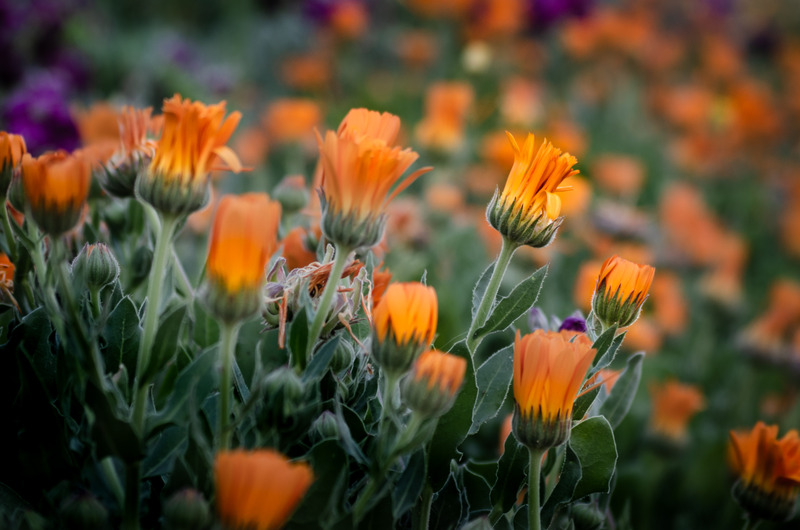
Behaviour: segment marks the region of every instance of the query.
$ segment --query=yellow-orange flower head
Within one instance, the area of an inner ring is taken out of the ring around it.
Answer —
[[[220,452],[216,455],[214,466],[217,511],[224,525],[231,529],[245,528],[259,530],[275,530],[282,527],[303,497],[313,480],[313,473],[306,463],[291,463],[282,455],[272,450],[265,449],[250,452],[242,450]]]
[[[78,222],[88,195],[91,179],[91,160],[82,152],[69,153],[61,151],[44,154],[36,159],[25,153],[21,161],[22,180],[27,204],[31,215],[39,228],[44,232],[52,236],[57,236],[72,229]]]
[[[633,324],[639,316],[643,304],[646,299],[655,274],[655,268],[648,265],[640,265],[624,259],[618,256],[612,256],[603,263],[592,300],[592,308],[595,316],[607,326],[616,325],[623,327]]]
[[[363,109],[353,109],[345,118],[336,133],[329,131],[323,137],[318,138],[323,174],[320,195],[322,210],[322,231],[329,240],[350,249],[370,247],[378,243],[382,237],[385,224],[384,206],[397,194],[430,168],[423,168],[402,179],[404,173],[419,156],[414,151],[393,145],[399,130],[399,118],[388,113],[380,113]]]
[[[393,374],[402,374],[408,371],[412,363],[424,350],[428,349],[435,336],[438,317],[438,302],[435,290],[418,282],[390,284],[374,311],[373,319],[372,354],[383,370]]]
[[[453,404],[466,372],[466,359],[461,357],[434,350],[430,350],[421,354],[415,363],[410,374],[405,379],[402,386],[403,399],[410,409],[419,413],[426,417],[437,417],[447,412]]]
[[[27,151],[25,142],[22,136],[8,133],[4,131],[0,131],[0,197],[5,197],[11,181],[13,169],[17,167],[21,161],[22,157]]]
[[[530,448],[543,449],[557,446],[568,439],[571,428],[573,404],[577,397],[596,352],[586,334],[565,331],[557,332],[538,330],[522,337],[518,331],[515,337],[513,371],[513,389],[516,403],[513,424],[514,432],[519,441]]]
[[[213,313],[219,318],[227,322],[237,322],[257,312],[260,306],[262,297],[261,288],[265,279],[267,263],[277,247],[277,235],[281,214],[280,204],[271,200],[266,193],[250,193],[239,196],[229,195],[221,198],[216,214],[211,234],[207,265],[207,286],[205,298]]]
[[[563,219],[560,215],[561,209],[561,199],[557,193],[571,189],[562,185],[563,180],[579,172],[572,167],[578,162],[576,158],[567,153],[563,153],[546,140],[535,151],[535,138],[533,134],[529,134],[521,149],[512,135],[507,132],[514,154],[515,159],[502,193],[496,192],[487,209],[487,216],[490,224],[512,243],[542,248],[551,242]]]
[[[778,440],[778,426],[768,426],[759,421],[750,432],[730,432],[729,459],[732,468],[739,478],[733,490],[734,496],[740,504],[752,517],[777,521],[787,521],[793,514],[800,485],[800,437],[797,430],[791,430]]]
[[[159,135],[163,120],[161,116],[153,117],[151,107],[142,109],[124,106],[118,116],[118,122],[120,137],[120,141],[116,151],[108,162],[104,165],[104,170],[101,174],[100,182],[104,189],[112,195],[118,197],[133,197],[136,179],[146,171],[151,162],[155,152],[156,142],[150,137]]]
[[[207,106],[203,103],[184,100],[177,94],[164,102],[162,110],[164,119],[162,135],[157,143],[154,156],[147,170],[136,182],[136,194],[163,213],[171,215],[183,215],[197,210],[207,201],[209,172],[216,169],[229,169],[236,172],[241,171],[241,164],[235,153],[226,144],[242,117],[237,111],[225,117],[225,102]]]

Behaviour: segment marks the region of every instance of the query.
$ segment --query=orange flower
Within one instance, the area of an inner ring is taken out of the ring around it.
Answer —
[[[273,101],[269,106],[263,118],[264,125],[271,139],[277,142],[297,142],[313,138],[313,132],[315,128],[322,120],[322,111],[318,103],[312,99],[294,98],[285,98]]]
[[[374,331],[372,353],[379,365],[385,370],[396,373],[403,373],[407,371],[416,357],[431,345],[435,336],[438,318],[438,303],[435,290],[418,282],[390,284],[374,311],[373,318]]]
[[[328,131],[324,138],[318,137],[323,173],[321,191],[323,217],[322,222],[323,233],[332,241],[348,248],[372,247],[382,238],[385,207],[392,198],[430,168],[423,168],[402,179],[402,175],[419,156],[413,151],[392,146],[399,130],[399,118],[390,114],[356,109],[349,112],[336,133]]]
[[[231,528],[253,528],[257,530],[274,530],[282,527],[303,497],[313,480],[313,472],[306,463],[291,463],[282,455],[272,450],[264,449],[255,451],[236,450],[217,453],[215,458],[214,469],[218,513],[224,524]]]
[[[139,175],[145,171],[153,156],[156,144],[150,137],[159,134],[162,124],[161,117],[155,118],[151,116],[152,108],[139,109],[127,106],[119,113],[118,120],[119,137],[117,150],[105,166],[105,171],[101,173],[101,185],[111,194],[118,197],[133,197],[135,182]]]
[[[466,371],[466,359],[458,356],[440,352],[435,350],[429,350],[420,355],[415,363],[411,373],[404,383],[402,388],[404,400],[411,409],[427,417],[438,417],[449,410],[463,381]]]
[[[421,144],[429,148],[445,151],[455,151],[460,147],[463,141],[464,128],[467,116],[472,106],[475,97],[472,86],[463,82],[436,82],[428,88],[425,99],[426,116],[417,126],[415,133],[418,140]]]
[[[523,336],[517,331],[514,346],[513,387],[516,405],[514,415],[514,432],[520,442],[528,447],[541,449],[558,446],[568,439],[571,426],[573,405],[596,352],[592,347],[591,341],[586,335],[568,331],[554,332],[539,330]]]
[[[207,300],[209,305],[218,317],[228,321],[238,321],[255,312],[261,304],[260,288],[265,278],[265,268],[277,245],[277,232],[280,221],[281,206],[263,193],[249,193],[239,196],[226,196],[221,199],[215,216],[210,241],[207,264],[207,274],[209,286]]]
[[[25,142],[23,137],[19,135],[10,134],[0,130],[0,196],[5,196],[8,190],[12,177],[12,170],[18,166],[23,156],[27,151]]]
[[[353,0],[345,0],[334,3],[332,12],[330,18],[330,23],[331,27],[338,36],[344,39],[355,39],[362,35],[367,28],[369,23],[369,18],[367,10],[362,2]]]
[[[668,441],[680,444],[686,442],[688,423],[692,416],[706,407],[702,393],[696,386],[684,384],[674,380],[669,380],[661,384],[650,386],[653,408],[650,423],[653,432],[663,437]]]
[[[563,154],[550,143],[545,140],[534,154],[535,138],[533,134],[529,134],[521,150],[512,134],[506,132],[511,143],[515,159],[504,188],[501,194],[496,193],[489,205],[487,215],[490,222],[504,237],[515,243],[539,247],[547,245],[553,238],[560,223],[561,201],[556,191],[567,191],[562,183],[565,178],[577,174],[578,170],[571,169],[578,161],[567,153]]]
[[[633,157],[622,155],[605,155],[596,160],[593,166],[593,176],[600,186],[610,193],[619,196],[630,198],[635,198],[639,193],[645,180],[645,167],[640,161]]]
[[[85,154],[78,151],[72,154],[61,151],[44,154],[37,159],[28,154],[23,155],[21,163],[24,191],[32,216],[41,230],[52,236],[57,236],[71,229],[77,224],[88,195],[91,178],[91,162]]]
[[[601,268],[592,302],[592,306],[595,316],[608,327],[614,324],[623,327],[631,325],[638,317],[649,290],[654,277],[655,269],[648,265],[639,265],[615,255],[605,261]]]
[[[655,278],[652,287],[654,316],[660,327],[668,334],[679,334],[685,329],[688,318],[688,307],[683,291],[683,285],[679,276],[671,272],[664,273],[660,271],[659,276]]]
[[[117,142],[120,138],[120,132],[118,122],[118,112],[112,105],[106,102],[99,102],[92,105],[87,109],[75,109],[72,111],[83,145],[87,145],[99,143],[107,141]]]
[[[750,432],[730,432],[729,459],[732,468],[739,478],[734,490],[734,496],[744,509],[757,518],[781,521],[788,519],[792,514],[800,486],[800,437],[797,430],[791,430],[778,440],[778,425],[768,426],[759,421]]]
[[[314,249],[310,248],[307,243],[310,234],[305,228],[298,226],[289,231],[283,240],[283,255],[286,260],[286,267],[289,271],[307,266],[316,260],[316,253]]]
[[[18,308],[17,303],[13,296],[14,284],[15,267],[6,254],[0,252],[0,302],[10,303]]]
[[[225,118],[225,102],[207,106],[202,103],[183,99],[177,94],[163,104],[164,125],[162,134],[147,172],[137,180],[137,191],[142,198],[164,213],[173,214],[189,213],[200,208],[206,199],[210,171],[218,169],[229,169],[235,172],[243,170],[238,157],[226,144],[240,120],[241,114],[236,111]]]
[[[373,270],[373,280],[372,297],[373,307],[377,307],[386,291],[390,283],[393,274],[387,270],[383,271]]]
[[[577,307],[586,312],[591,311],[591,302],[596,285],[597,278],[600,273],[603,264],[598,260],[591,260],[583,263],[578,270],[578,274],[573,287],[573,301]]]

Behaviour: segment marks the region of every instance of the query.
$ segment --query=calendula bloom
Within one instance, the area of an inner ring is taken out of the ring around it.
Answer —
[[[147,170],[136,181],[136,194],[163,213],[171,215],[187,214],[198,209],[207,201],[209,172],[216,169],[228,169],[238,173],[242,168],[239,159],[226,144],[242,116],[236,111],[225,118],[225,102],[207,106],[203,103],[184,100],[177,94],[165,101],[162,110],[164,118],[163,132],[157,144],[153,158]]]
[[[567,440],[571,429],[573,404],[582,386],[587,372],[596,353],[589,338],[585,334],[566,331],[557,332],[538,330],[522,337],[518,331],[515,338],[513,369],[513,388],[516,405],[514,413],[513,430],[518,440],[529,448],[542,449],[558,446]]]
[[[657,435],[663,440],[679,446],[685,444],[687,439],[688,423],[691,418],[705,407],[705,402],[702,394],[696,386],[681,383],[674,380],[669,380],[660,385],[652,386],[650,390],[653,403],[653,407],[650,424],[652,432]]]
[[[730,464],[738,478],[733,490],[734,496],[739,503],[753,518],[780,521],[788,520],[794,512],[797,496],[800,489],[800,437],[797,430],[791,430],[778,440],[778,425],[768,426],[759,421],[750,432],[730,432],[730,443],[728,452]]]
[[[0,252],[0,302],[6,302],[18,306],[13,296],[14,283],[15,267],[6,254]]]
[[[640,265],[615,255],[605,261],[601,267],[592,301],[592,309],[595,316],[608,327],[615,324],[621,327],[629,326],[638,318],[643,304],[646,299],[655,274],[655,269],[648,265]]]
[[[430,346],[435,336],[438,317],[438,303],[435,290],[418,282],[396,283],[389,285],[375,309],[373,315],[372,354],[381,368],[389,373],[400,375],[408,371],[415,359]]]
[[[124,106],[118,116],[119,142],[116,150],[110,160],[105,164],[100,182],[104,189],[116,197],[132,197],[134,193],[134,188],[137,177],[144,172],[151,162],[155,152],[156,142],[151,138],[159,134],[163,121],[162,117],[152,117],[152,107],[142,109]]]
[[[47,153],[37,158],[27,154],[23,155],[21,163],[22,180],[26,199],[31,215],[39,228],[44,232],[52,236],[57,236],[70,230],[77,224],[87,198],[91,179],[91,162],[83,152],[68,153],[63,151]]]
[[[237,450],[221,452],[216,455],[214,466],[217,511],[225,527],[233,529],[244,528],[259,530],[272,530],[281,528],[302,499],[313,480],[313,472],[306,463],[291,463],[281,454],[269,449],[252,451]]]
[[[225,196],[220,201],[212,229],[208,254],[206,301],[216,316],[227,322],[234,322],[244,319],[259,310],[262,296],[260,291],[265,279],[265,269],[270,257],[277,248],[277,234],[281,213],[281,206],[264,193],[249,193],[239,196]]]
[[[529,134],[521,149],[512,135],[507,132],[514,154],[514,162],[502,193],[496,192],[487,209],[489,223],[513,244],[543,247],[550,243],[563,219],[560,215],[561,209],[561,199],[557,193],[569,190],[561,184],[566,178],[578,173],[573,167],[577,162],[576,158],[567,153],[563,153],[545,140],[536,151],[534,134]]]
[[[25,142],[22,136],[8,133],[4,131],[0,131],[0,196],[5,197],[11,181],[13,169],[17,167],[21,161],[22,157],[27,151]]]
[[[419,170],[402,179],[403,174],[418,157],[414,151],[393,146],[399,127],[399,118],[391,114],[355,109],[346,116],[336,133],[328,131],[324,138],[318,137],[323,172],[320,196],[322,211],[322,231],[330,241],[350,249],[371,247],[378,243],[382,237],[385,224],[384,210],[388,202],[429,168]]]
[[[402,392],[403,399],[410,409],[427,417],[437,417],[447,412],[453,404],[466,372],[466,359],[458,356],[440,352],[435,350],[430,350],[421,354],[403,383]]]

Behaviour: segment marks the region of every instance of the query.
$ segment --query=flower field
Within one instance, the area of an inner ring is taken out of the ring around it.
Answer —
[[[0,75],[0,393],[9,451],[0,470],[0,528],[43,529],[460,529],[786,529],[800,527],[800,134],[800,13],[789,2],[581,0],[203,0],[30,0],[0,0],[0,39],[6,52]]]

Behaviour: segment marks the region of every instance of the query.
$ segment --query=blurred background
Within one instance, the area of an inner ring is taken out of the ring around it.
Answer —
[[[741,524],[741,513],[729,494],[733,479],[726,462],[729,429],[750,429],[758,419],[781,425],[781,434],[800,425],[800,130],[800,12],[795,1],[679,0],[606,1],[595,0],[0,0],[0,129],[23,135],[34,154],[112,140],[118,135],[115,110],[124,104],[155,107],[174,93],[213,104],[221,99],[244,116],[231,145],[252,171],[214,179],[216,194],[310,186],[318,157],[314,129],[335,128],[348,109],[359,106],[399,114],[403,123],[401,143],[421,153],[417,166],[435,167],[392,203],[386,240],[379,252],[394,281],[426,278],[438,290],[441,312],[437,347],[446,350],[468,328],[471,286],[499,249],[501,237],[486,223],[485,208],[496,187],[504,182],[514,158],[505,130],[521,141],[529,131],[578,157],[580,173],[563,197],[566,220],[555,243],[543,250],[520,249],[507,278],[507,288],[549,261],[549,276],[530,327],[553,315],[562,319],[580,310],[585,316],[601,263],[613,254],[658,268],[646,309],[623,343],[629,352],[645,350],[644,377],[634,408],[617,432],[620,459],[612,507],[635,528],[731,528]],[[213,205],[191,218],[178,243],[190,275],[202,268]],[[486,457],[496,457],[498,424],[481,432]],[[760,528],[796,528],[796,522]]]

